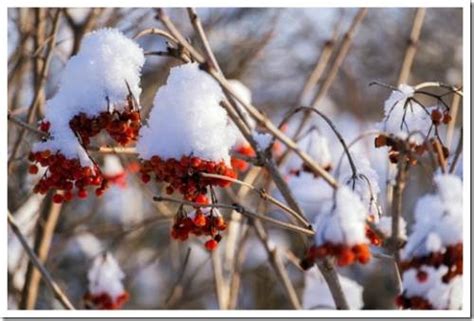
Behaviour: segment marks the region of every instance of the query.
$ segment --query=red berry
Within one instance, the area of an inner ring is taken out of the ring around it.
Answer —
[[[427,281],[428,277],[428,274],[424,271],[418,271],[416,276],[419,282],[423,283]]]
[[[208,198],[204,195],[201,194],[199,195],[195,198],[195,202],[199,204],[203,204],[204,205],[209,204]]]
[[[216,249],[218,245],[218,242],[216,240],[212,239],[211,239],[209,240],[205,243],[205,245],[206,249],[210,251],[212,251]]]
[[[38,173],[38,167],[35,165],[30,165],[28,171],[30,174],[34,174],[33,175]]]
[[[78,197],[82,199],[83,199],[87,198],[88,194],[86,190],[82,189],[80,189],[78,193]]]
[[[53,197],[53,201],[54,203],[58,203],[59,204],[63,202],[64,198],[61,194],[55,194]]]
[[[146,174],[142,174],[141,179],[144,183],[148,183],[149,182],[151,178],[150,175]]]

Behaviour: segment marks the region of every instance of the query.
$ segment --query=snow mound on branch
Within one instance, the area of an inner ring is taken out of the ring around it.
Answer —
[[[348,187],[342,186],[335,191],[334,199],[321,205],[322,207],[321,215],[316,218],[315,225],[316,231],[318,231],[315,235],[315,244],[319,246],[326,243],[339,244],[344,244],[350,246],[367,243],[368,241],[365,235],[365,221],[367,217],[367,209],[361,201],[359,196]]]
[[[368,213],[378,217],[379,210],[377,202],[377,196],[380,192],[380,188],[378,183],[379,179],[379,176],[372,166],[369,159],[361,153],[351,151],[351,155],[355,166],[357,170],[358,177],[354,179],[352,178],[353,174],[347,156],[343,155],[343,157],[341,165],[340,176],[345,184],[353,189],[354,192],[359,195],[364,205],[369,209]]]
[[[321,178],[314,178],[313,173],[301,172],[299,176],[290,176],[288,183],[290,189],[308,217],[312,219],[322,211],[321,204],[323,204],[331,201],[333,194],[332,187],[325,181]]]
[[[403,273],[403,281],[404,295],[408,298],[417,296],[428,300],[434,309],[458,309],[462,308],[462,276],[457,276],[448,283],[442,282],[442,276],[447,273],[448,268],[443,265],[438,268],[436,268],[429,266],[424,266],[420,269],[409,269]],[[426,280],[420,281],[417,276],[420,271],[427,274]]]
[[[109,253],[105,253],[105,254],[97,256],[93,262],[92,266],[88,272],[89,288],[89,292],[93,295],[99,295],[104,293],[108,294],[111,298],[115,298],[124,293],[124,289],[122,281],[125,276],[114,257]]]
[[[104,165],[102,171],[104,175],[109,176],[115,176],[123,174],[125,171],[121,162],[120,158],[115,155],[106,155],[104,158]]]
[[[121,111],[127,104],[127,98],[129,94],[128,85],[133,96],[138,100],[141,90],[140,85],[141,69],[145,61],[143,50],[133,41],[115,29],[100,29],[86,35],[83,40],[79,52],[68,61],[61,75],[58,91],[54,97],[46,102],[45,120],[50,122],[50,133],[52,138],[45,142],[38,143],[34,146],[33,151],[39,151],[48,149],[54,152],[60,152],[69,159],[79,158],[84,167],[93,165],[69,126],[69,121],[76,115],[83,112],[90,117],[98,116],[102,112],[117,110]]]
[[[392,217],[388,216],[382,216],[376,224],[377,228],[383,233],[386,238],[389,238],[392,234]],[[399,219],[399,238],[406,240],[407,236],[406,231],[406,222],[401,216]]]
[[[384,121],[379,126],[381,130],[404,140],[410,136],[410,141],[417,144],[422,144],[432,125],[431,117],[429,111],[419,104],[411,99],[415,93],[415,89],[412,87],[407,85],[401,84],[398,90],[393,91],[384,104],[385,116]]]
[[[316,267],[305,273],[305,286],[303,294],[303,305],[304,309],[326,309],[330,308],[337,309],[328,286],[320,272]],[[363,287],[356,282],[339,274],[339,280],[344,294],[350,309],[357,310],[363,308],[363,300],[362,295],[363,291]]]
[[[309,154],[313,160],[323,168],[331,166],[332,159],[328,140],[325,135],[316,129],[312,129],[302,138],[298,142],[298,147],[302,150]],[[302,169],[303,162],[299,156],[292,154],[286,167],[290,170]]]
[[[407,243],[401,256],[405,259],[415,256],[422,256],[432,252],[442,251],[444,247],[457,244],[463,241],[462,214],[462,182],[460,178],[454,175],[439,175],[434,178],[436,189],[436,193],[425,196],[419,199],[415,207],[415,223],[413,227]]]
[[[257,144],[260,149],[264,150],[268,148],[271,142],[273,137],[272,135],[268,133],[258,132],[254,131],[253,136]]]
[[[142,159],[150,159],[154,154],[164,159],[174,158],[179,159],[183,156],[193,155],[202,159],[212,161],[230,161],[229,152],[235,141],[237,133],[229,124],[226,112],[219,104],[223,98],[223,93],[217,82],[209,75],[199,69],[198,64],[186,64],[172,68],[165,85],[159,89],[154,99],[154,106],[150,113],[148,125],[141,128],[137,148],[139,155]]]

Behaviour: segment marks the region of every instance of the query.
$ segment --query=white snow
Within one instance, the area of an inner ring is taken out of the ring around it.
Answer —
[[[106,292],[111,298],[116,298],[125,292],[122,281],[125,276],[114,257],[109,252],[96,257],[88,273],[89,287],[89,292],[93,295],[99,295]]]
[[[364,244],[368,242],[365,233],[365,221],[367,217],[367,209],[361,201],[359,196],[352,191],[349,187],[341,186],[335,193],[335,202],[332,200],[321,205],[322,209],[322,214],[317,217],[315,223],[315,228],[317,232],[315,235],[315,242],[317,246],[321,245],[328,242],[335,244],[344,244],[351,246],[358,244]]]
[[[141,128],[137,148],[139,155],[142,159],[149,159],[155,155],[165,159],[173,158],[179,159],[183,156],[193,155],[209,161],[230,161],[229,150],[234,145],[237,134],[230,125],[226,112],[219,104],[223,97],[223,93],[217,82],[209,75],[199,69],[198,65],[193,63],[175,67],[171,69],[166,84],[158,90],[154,100],[154,105],[148,120],[148,125]]]
[[[385,116],[384,121],[379,126],[382,131],[392,134],[401,139],[407,139],[410,135],[410,141],[419,144],[423,143],[426,135],[427,135],[432,124],[430,112],[426,110],[420,105],[412,100],[406,101],[414,96],[414,88],[407,85],[401,84],[398,90],[393,91],[384,104]],[[416,135],[415,132],[421,132]]]
[[[392,217],[388,216],[381,216],[379,220],[376,224],[377,228],[383,233],[386,238],[389,238],[392,234]],[[400,216],[399,223],[399,238],[406,240],[407,236],[406,231],[406,221],[401,217]]]
[[[120,175],[124,173],[124,169],[121,163],[120,158],[114,155],[106,155],[104,158],[104,165],[102,169],[102,173],[107,176],[112,177]]]
[[[413,226],[406,245],[402,253],[402,258],[407,259],[413,256],[421,256],[443,248],[463,241],[462,212],[462,182],[459,177],[452,175],[439,175],[434,178],[436,189],[436,194],[426,195],[419,199],[415,207],[415,222]]]
[[[333,191],[329,184],[321,178],[314,178],[313,173],[301,172],[299,176],[290,176],[288,182],[289,187],[298,202],[303,209],[308,218],[314,220],[315,216],[319,214],[322,209],[320,205],[332,201]],[[283,199],[281,195],[278,195],[279,199]]]
[[[302,138],[298,142],[298,147],[302,150],[309,154],[314,161],[322,167],[327,167],[332,165],[331,161],[332,161],[330,149],[328,140],[325,135],[321,133],[318,129],[314,129],[309,132]],[[303,162],[299,156],[292,154],[286,166],[289,170],[301,169]]]
[[[304,302],[302,302],[304,309],[335,309],[336,307],[328,286],[326,282],[318,269],[315,267],[305,273],[305,285],[302,298]],[[350,309],[355,310],[361,309],[363,306],[363,300],[362,295],[363,291],[363,287],[353,280],[352,280],[339,274],[339,280],[344,294]]]
[[[261,150],[265,150],[270,144],[272,140],[273,136],[267,133],[258,132],[254,131],[253,136],[258,146]]]
[[[373,215],[376,219],[380,211],[377,201],[377,197],[380,192],[380,188],[378,183],[379,179],[379,176],[372,166],[369,159],[361,153],[351,150],[352,159],[357,170],[358,177],[354,180],[352,178],[353,174],[347,156],[343,155],[340,171],[339,178],[357,194],[359,195],[363,203],[368,210],[368,214]]]
[[[447,266],[441,266],[437,269],[429,266],[424,266],[418,270],[416,269],[409,269],[403,273],[403,287],[405,291],[405,296],[409,298],[417,296],[427,299],[430,302],[434,309],[462,309],[462,276],[456,276],[447,284],[442,282],[442,277],[447,271]],[[417,277],[419,270],[427,273],[428,277],[424,282],[420,282]]]
[[[50,132],[52,138],[45,142],[34,144],[33,151],[39,151],[48,149],[54,152],[59,151],[69,159],[79,158],[83,166],[91,166],[92,163],[69,126],[69,122],[76,114],[83,113],[91,117],[110,110],[122,111],[127,104],[128,89],[127,82],[130,87],[131,92],[138,101],[141,92],[140,83],[141,69],[145,61],[143,50],[133,41],[115,29],[100,29],[86,35],[82,42],[79,52],[68,61],[62,73],[56,95],[46,102],[45,119],[51,123]],[[109,107],[107,102],[106,97],[109,101]]]

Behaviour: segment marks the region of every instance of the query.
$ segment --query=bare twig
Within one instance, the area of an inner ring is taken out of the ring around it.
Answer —
[[[35,251],[41,263],[46,263],[52,240],[61,210],[63,204],[57,204],[52,202],[51,198],[47,198],[47,205],[44,209],[44,223],[38,225],[35,237]],[[41,277],[41,275],[38,270],[34,268],[34,264],[31,260],[28,266],[20,304],[20,308],[27,309],[34,309],[36,304],[38,293]]]
[[[400,72],[398,80],[398,84],[402,84],[407,83],[416,52],[423,23],[426,11],[426,8],[418,8],[416,11],[410,36],[408,44]]]
[[[278,252],[276,248],[269,243],[268,235],[265,230],[260,221],[255,220],[253,224],[258,237],[262,243],[269,257],[270,262],[277,273],[277,275],[284,287],[286,293],[294,309],[301,309],[302,307],[300,301],[292,283],[288,275],[288,273],[281,259],[280,253]]]
[[[75,310],[72,304],[65,294],[53,279],[48,271],[39,259],[34,252],[29,246],[27,241],[21,232],[14,219],[12,215],[8,212],[8,221],[9,225],[14,233],[20,241],[29,258],[32,263],[38,270],[41,274],[44,281],[64,307],[69,310]]]
[[[48,47],[48,51],[46,55],[45,60],[40,73],[35,91],[34,97],[29,108],[27,116],[27,123],[30,124],[32,123],[37,109],[39,105],[42,98],[42,91],[46,81],[54,50],[56,43],[55,39],[59,28],[60,16],[63,9],[57,9],[53,22],[53,29],[51,34],[52,38]],[[12,164],[11,160],[15,159],[19,150],[19,148],[26,132],[26,130],[22,129],[19,134],[14,144],[10,155],[8,161],[8,171],[10,172],[12,169]]]
[[[206,207],[220,208],[234,210],[239,213],[245,216],[255,219],[261,219],[261,220],[291,231],[305,234],[309,236],[313,236],[315,232],[311,230],[304,228],[288,223],[283,222],[254,212],[240,205],[236,204],[224,204],[220,203],[208,204],[203,204],[181,200],[174,198],[159,195],[152,198],[157,202],[161,202],[163,201],[176,203],[194,207],[195,208],[208,208]]]
[[[463,146],[463,128],[461,127],[460,131],[458,144],[455,152],[454,157],[449,168],[449,173],[454,173],[455,170],[459,159],[462,152]]]
[[[236,179],[225,176],[215,174],[203,173],[200,174],[204,177],[215,178],[228,181],[239,184],[248,188],[258,193],[263,200],[267,200],[271,203],[278,207],[295,218],[306,227],[309,227],[309,222],[297,212],[290,208],[273,197],[269,194],[263,189],[259,189],[249,183]]]

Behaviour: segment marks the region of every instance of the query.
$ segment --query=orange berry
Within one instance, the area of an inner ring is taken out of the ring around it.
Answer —
[[[199,204],[203,204],[204,205],[209,204],[209,202],[208,198],[204,195],[201,194],[197,196],[194,201]]]
[[[201,212],[197,212],[195,217],[194,220],[193,219],[195,225],[199,227],[202,227],[206,225],[206,219],[203,213]]]
[[[210,251],[212,251],[216,249],[218,245],[218,242],[216,240],[212,239],[211,239],[209,240],[205,243],[205,245],[206,249]]]

